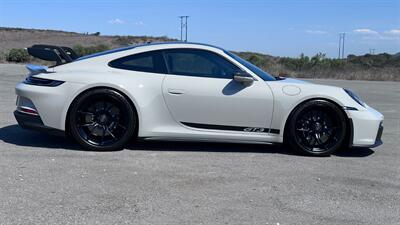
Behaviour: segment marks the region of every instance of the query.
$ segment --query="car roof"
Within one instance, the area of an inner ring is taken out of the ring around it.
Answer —
[[[130,50],[135,48],[151,46],[160,45],[178,45],[176,46],[183,45],[203,46],[215,48],[220,50],[224,50],[222,48],[215,46],[207,44],[191,42],[188,42],[176,41],[174,42],[151,42],[127,46],[113,49],[101,52],[88,55],[81,57],[75,60],[77,61],[81,60],[110,54],[114,53],[119,52]]]

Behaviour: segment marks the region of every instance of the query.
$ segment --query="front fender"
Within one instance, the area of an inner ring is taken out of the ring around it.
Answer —
[[[342,108],[346,106],[348,107],[352,107],[358,110],[363,111],[366,109],[360,105],[353,100],[342,88],[330,86],[319,85],[308,83],[297,83],[289,84],[282,82],[268,82],[274,94],[274,107],[273,118],[271,124],[271,129],[280,129],[282,132],[280,132],[280,136],[283,137],[284,129],[288,120],[290,115],[296,107],[307,101],[315,99],[320,99],[327,100],[334,103]],[[294,95],[290,95],[284,92],[284,88],[289,85],[298,88],[300,91]],[[348,113],[345,110],[345,112],[348,117]]]

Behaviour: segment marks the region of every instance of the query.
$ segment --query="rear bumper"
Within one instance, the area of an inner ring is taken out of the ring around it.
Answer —
[[[65,136],[65,132],[64,131],[45,126],[40,117],[41,116],[36,115],[32,115],[18,111],[14,111],[14,115],[18,123],[21,128],[32,130],[49,133],[50,134],[60,136]]]
[[[33,85],[29,85],[22,82],[16,85],[15,91],[18,98],[24,98],[29,99],[32,104],[27,104],[25,100],[16,106],[26,106],[32,108],[36,110],[37,114],[39,114],[42,121],[45,126],[50,127],[61,130],[65,130],[65,124],[67,112],[70,105],[74,98],[76,93],[79,93],[82,86],[80,83],[66,82],[60,86],[52,87],[41,86]]]

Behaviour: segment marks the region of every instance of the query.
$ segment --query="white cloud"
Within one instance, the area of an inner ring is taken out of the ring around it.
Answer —
[[[377,31],[365,28],[361,28],[363,29],[357,29],[353,30],[354,33],[363,35],[362,38],[362,39],[367,40],[376,40],[387,41],[400,40],[400,29],[392,29],[387,31],[381,32],[377,32]]]
[[[378,32],[371,29],[365,28],[359,28],[361,29],[357,29],[353,30],[354,33],[363,34],[367,34],[369,35],[374,34],[378,34]]]
[[[138,21],[133,24],[136,26],[145,26],[145,23],[142,21]]]
[[[374,35],[372,36],[365,36],[361,39],[368,40],[374,40],[391,41],[395,41],[400,40],[400,35]]]
[[[306,30],[306,33],[311,34],[327,34],[327,31],[319,30]]]
[[[386,34],[395,35],[400,35],[400,29],[392,29],[388,31],[385,31]]]
[[[108,23],[111,24],[122,24],[125,22],[122,20],[117,18],[115,19],[109,20]]]

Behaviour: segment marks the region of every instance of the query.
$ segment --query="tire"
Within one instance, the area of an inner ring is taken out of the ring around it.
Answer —
[[[90,90],[77,97],[72,104],[69,111],[68,121],[69,131],[74,140],[84,148],[88,150],[97,151],[111,151],[123,149],[124,146],[131,140],[135,133],[135,129],[137,124],[137,117],[136,112],[125,97],[117,91],[109,89],[102,88]]]
[[[329,101],[323,100],[312,100],[302,104],[295,109],[289,118],[285,134],[285,142],[294,150],[300,154],[314,156],[328,156],[339,150],[343,145],[346,139],[347,123],[347,117],[339,107]]]

